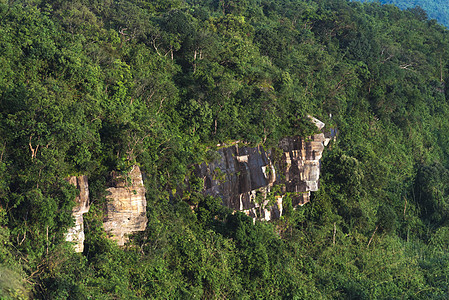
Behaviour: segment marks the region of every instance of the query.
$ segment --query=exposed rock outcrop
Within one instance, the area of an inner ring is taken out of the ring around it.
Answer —
[[[286,179],[280,179],[279,182],[285,184],[283,192],[293,193],[292,195],[293,205],[302,205],[310,201],[310,191],[317,191],[319,186],[320,166],[320,161],[324,147],[325,138],[323,132],[312,136],[306,139],[299,137],[293,137],[285,138],[280,141],[279,146],[283,151],[282,157],[278,164],[280,173],[284,175]]]
[[[111,239],[116,241],[122,247],[127,240],[127,235],[134,232],[145,230],[147,222],[146,211],[146,205],[145,190],[142,178],[142,174],[138,166],[133,166],[132,170],[125,177],[116,175],[113,179],[115,185],[107,189],[108,194],[104,221],[103,225],[105,230],[109,235]]]
[[[204,193],[216,197],[221,197],[224,205],[238,211],[243,211],[251,217],[268,220],[278,218],[282,215],[283,194],[289,193],[293,201],[293,206],[302,205],[310,201],[310,191],[317,191],[319,186],[320,161],[324,147],[329,141],[322,132],[306,138],[298,137],[286,137],[279,142],[278,148],[266,151],[261,147],[241,147],[237,144],[217,150],[219,157],[208,164],[204,163],[196,167],[196,175],[204,179]],[[310,118],[321,131],[325,124],[314,118]],[[266,197],[277,184],[280,188],[270,197]]]
[[[85,240],[84,229],[83,214],[89,212],[89,193],[87,176],[72,176],[68,178],[68,182],[74,185],[79,191],[79,195],[75,199],[76,204],[72,211],[72,215],[75,220],[75,226],[68,229],[66,236],[66,241],[72,242],[76,243],[74,245],[75,252],[83,252],[84,248],[84,238]]]
[[[269,156],[262,147],[250,148],[252,147],[239,147],[237,143],[236,145],[218,150],[220,158],[208,164],[204,163],[198,166],[196,172],[204,181],[205,193],[215,197],[222,197],[224,205],[237,210],[243,211],[252,216],[259,216],[260,218],[271,219],[272,213],[277,214],[274,210],[272,212],[265,209],[267,203],[266,196],[274,182],[276,177],[274,167],[271,163]]]

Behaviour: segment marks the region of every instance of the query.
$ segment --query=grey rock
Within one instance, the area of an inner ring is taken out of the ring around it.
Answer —
[[[266,151],[261,147],[248,147],[237,144],[217,150],[219,158],[207,163],[197,165],[195,175],[204,179],[204,194],[222,198],[223,205],[238,211],[242,211],[254,218],[268,220],[279,218],[282,214],[282,207],[283,197],[287,192],[292,197],[293,205],[302,205],[310,201],[310,191],[317,191],[319,187],[320,161],[324,148],[324,144],[328,142],[322,132],[306,138],[295,136],[282,139],[277,148]],[[276,184],[282,187],[280,193],[274,195],[269,202],[267,196]],[[320,130],[324,127],[324,123],[316,119],[311,118]],[[280,157],[275,154],[281,152]]]

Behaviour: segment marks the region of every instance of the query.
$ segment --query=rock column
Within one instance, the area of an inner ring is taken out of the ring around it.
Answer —
[[[75,199],[76,205],[72,211],[72,215],[75,220],[75,226],[68,229],[66,236],[66,241],[72,242],[76,243],[74,245],[75,252],[83,252],[84,248],[84,240],[85,238],[84,231],[83,214],[89,212],[89,196],[88,183],[87,176],[73,176],[68,178],[68,182],[76,186],[79,191],[79,195]]]
[[[108,188],[107,202],[105,212],[105,216],[103,224],[105,230],[111,239],[116,241],[118,245],[123,246],[128,239],[127,235],[134,232],[140,231],[144,231],[147,223],[145,190],[141,172],[139,166],[133,166],[132,170],[125,176],[114,176],[115,186]]]

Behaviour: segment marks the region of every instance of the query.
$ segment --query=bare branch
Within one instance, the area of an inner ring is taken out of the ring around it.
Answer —
[[[407,63],[409,64],[403,64],[399,66],[399,68],[415,72],[417,71],[410,69],[408,68],[411,67],[415,64],[411,63]]]
[[[336,227],[336,223],[334,221],[334,225],[333,223],[334,227],[333,234],[333,245],[335,245],[336,239],[336,229],[337,231]]]
[[[369,241],[367,245],[367,249],[368,248],[374,237],[374,236],[377,231],[379,226],[377,225]]]
[[[3,146],[2,151],[0,155],[0,162],[2,162],[5,149],[6,149],[6,141]]]
[[[406,210],[407,206],[407,200],[404,196],[405,203],[404,204],[404,209],[403,214],[405,219]]]
[[[157,116],[160,112],[162,108],[163,102],[165,101],[166,97],[163,97],[160,102],[160,105],[158,111],[157,110],[156,114]]]
[[[31,159],[32,157],[32,159],[36,158],[37,152],[39,147],[39,143],[36,147],[37,148],[33,148],[31,143],[32,137],[31,135],[29,138],[29,145],[32,155]]]

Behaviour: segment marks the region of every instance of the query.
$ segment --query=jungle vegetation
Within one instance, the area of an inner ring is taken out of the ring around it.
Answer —
[[[336,0],[78,0],[1,0],[0,13],[0,299],[350,299],[446,299],[449,292],[449,90],[445,83],[449,78],[449,32],[445,27],[423,16],[421,9],[400,10],[396,6]],[[195,209],[172,193],[184,180],[194,164],[207,160],[213,145],[234,139],[263,146],[275,145],[283,136],[311,134],[306,115],[311,114],[326,123],[328,128],[338,128],[338,138],[324,152],[320,190],[312,195],[311,203],[287,212],[279,221],[253,223],[252,219],[223,207],[220,200],[192,193]],[[106,238],[101,226],[106,185],[113,170],[124,172],[137,163],[146,174],[148,225],[146,231],[134,235],[126,248],[120,248]],[[64,235],[73,222],[71,215],[77,190],[64,180],[71,175],[88,175],[92,206],[85,218],[86,237],[84,253],[74,253],[71,245],[64,241]]]
[[[427,18],[436,19],[440,23],[448,27],[449,25],[449,8],[446,2],[442,0],[419,0],[421,1],[413,0],[374,0],[377,2],[384,4],[389,4],[394,5],[402,9],[419,10],[422,17]],[[361,0],[361,2],[373,2],[373,0]]]

